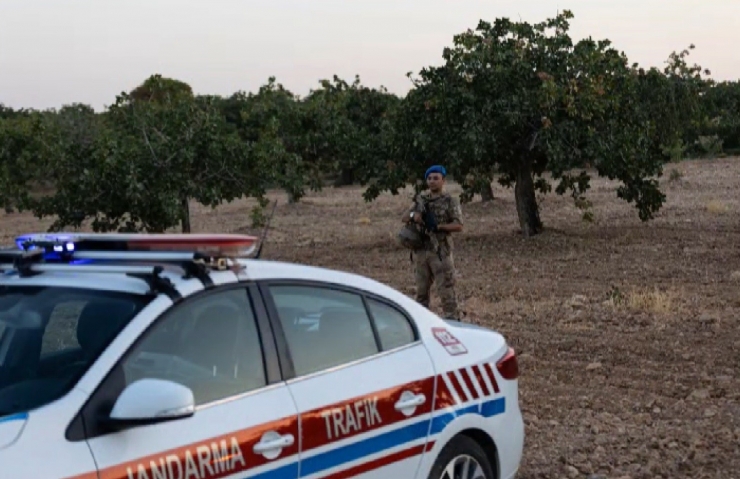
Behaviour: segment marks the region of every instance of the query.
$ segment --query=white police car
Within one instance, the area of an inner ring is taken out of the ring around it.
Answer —
[[[441,319],[405,295],[368,278],[325,269],[248,258],[258,241],[254,237],[235,235],[36,235],[18,238],[18,247],[0,252],[0,476],[9,478],[194,479],[231,478],[363,478],[506,479],[516,475],[523,449],[523,423],[518,401],[517,358],[502,336],[490,330]]]

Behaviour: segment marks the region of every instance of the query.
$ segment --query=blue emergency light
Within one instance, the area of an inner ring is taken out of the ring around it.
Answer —
[[[245,267],[235,259],[249,257],[256,250],[258,239],[253,236],[234,234],[195,234],[51,233],[33,233],[15,237],[16,249],[0,250],[0,272],[7,274],[17,274],[21,276],[31,276],[45,272],[61,272],[122,273],[145,280],[153,291],[163,291],[176,300],[178,293],[165,277],[160,276],[166,266],[176,266],[186,278],[197,278],[205,285],[213,284],[207,271],[241,270]]]

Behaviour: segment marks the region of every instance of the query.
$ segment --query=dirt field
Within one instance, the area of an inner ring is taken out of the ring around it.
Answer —
[[[463,206],[467,229],[456,240],[456,262],[459,270],[458,291],[469,319],[502,330],[520,354],[522,404],[526,422],[526,447],[520,478],[595,477],[612,478],[740,478],[740,334],[738,327],[740,272],[740,158],[669,165],[663,180],[668,200],[656,221],[641,224],[633,207],[615,198],[616,183],[595,179],[590,197],[594,204],[594,223],[584,223],[570,199],[549,195],[540,202],[547,233],[527,241],[518,236],[513,193],[496,185],[493,203],[474,202]],[[329,189],[290,206],[282,193],[264,252],[265,258],[307,262],[362,273],[414,294],[408,253],[393,245],[399,214],[408,203],[406,197],[383,196],[373,204],[364,204],[360,188]],[[194,205],[194,231],[249,232],[248,202],[237,202],[213,211]],[[6,242],[18,231],[43,230],[46,225],[27,215],[0,216],[0,242]],[[667,181],[671,168],[684,174],[679,180]]]

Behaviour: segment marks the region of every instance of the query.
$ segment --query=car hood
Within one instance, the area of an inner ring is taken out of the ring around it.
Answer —
[[[18,413],[6,416],[0,416],[0,450],[12,445],[19,437],[28,419],[28,413]]]

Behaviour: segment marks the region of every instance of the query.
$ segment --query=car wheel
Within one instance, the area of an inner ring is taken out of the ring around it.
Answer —
[[[495,479],[493,468],[484,450],[474,439],[464,435],[459,435],[452,439],[442,450],[437,458],[428,479]]]

